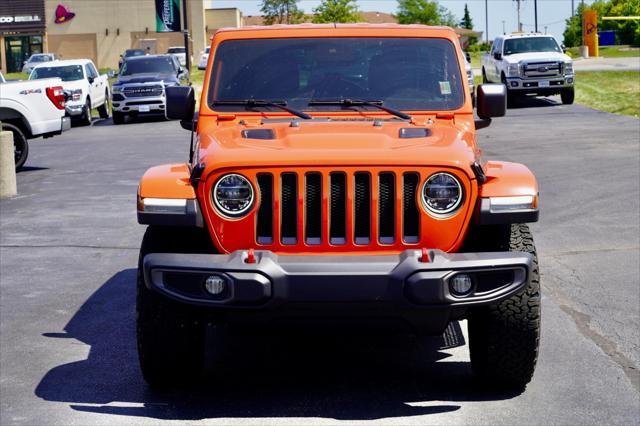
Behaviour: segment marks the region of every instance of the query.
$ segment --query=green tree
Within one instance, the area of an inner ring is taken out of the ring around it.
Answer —
[[[262,0],[261,7],[265,25],[280,24],[292,24],[299,23],[304,21],[304,12],[298,8],[297,4],[299,0]]]
[[[465,2],[464,11],[464,15],[462,19],[459,24],[461,28],[469,29],[472,30],[473,28],[473,24],[472,19],[469,12],[467,4]]]
[[[640,15],[640,1],[636,0],[597,0],[587,7],[596,11],[599,19],[598,30],[603,31],[614,30],[616,33],[617,42],[621,44],[640,44],[640,39],[637,39],[637,35],[640,31],[640,22],[637,20],[617,20],[613,21],[609,20],[604,21],[601,18],[605,16],[636,16]],[[579,46],[582,42],[582,24],[581,20],[582,12],[582,5],[578,5],[578,10],[574,16],[566,20],[566,28],[564,32],[564,44],[568,47],[572,47]]]
[[[436,25],[457,26],[457,20],[453,14],[445,8],[439,5],[437,1],[423,0],[398,0],[398,8],[397,17],[400,24],[411,24],[418,23],[428,25]]]
[[[313,9],[314,16],[312,21],[315,23],[340,23],[359,22],[361,19],[357,5],[355,0],[323,0],[319,6]]]

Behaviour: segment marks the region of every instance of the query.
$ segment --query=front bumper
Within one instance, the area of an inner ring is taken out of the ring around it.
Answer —
[[[164,113],[166,101],[164,96],[136,97],[126,97],[119,93],[112,95],[112,110],[117,112],[128,113]]]
[[[559,93],[562,89],[574,87],[575,81],[575,75],[571,74],[550,78],[533,78],[511,77],[507,77],[507,90],[522,93],[541,93],[548,94]]]
[[[426,263],[420,250],[407,250],[397,255],[371,256],[280,256],[268,251],[255,251],[255,263],[247,263],[250,255],[247,251],[237,251],[229,255],[179,254],[149,254],[143,259],[144,277],[147,287],[181,303],[205,306],[221,312],[247,313],[264,321],[265,316],[271,319],[292,313],[296,316],[341,316],[345,313],[355,316],[395,317],[416,326],[436,331],[444,329],[450,320],[465,313],[467,308],[494,303],[518,292],[528,284],[533,262],[531,253],[516,252],[448,254],[439,250],[428,250],[429,259]],[[461,272],[472,276],[473,290],[465,296],[456,295],[450,288],[450,279]],[[216,296],[205,291],[204,281],[213,274],[224,278],[225,288]]]

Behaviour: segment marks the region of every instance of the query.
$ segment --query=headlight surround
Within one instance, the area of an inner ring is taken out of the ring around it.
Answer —
[[[564,66],[564,70],[565,74],[573,74],[573,63],[571,62],[565,62]]]
[[[511,77],[519,76],[519,64],[517,63],[513,64],[508,64],[507,70],[507,74],[510,78]]]
[[[113,85],[112,88],[112,93],[121,93],[122,91],[122,86],[117,85]]]
[[[464,194],[462,186],[459,180],[450,173],[439,172],[432,175],[424,182],[421,193],[422,204],[427,212],[437,217],[448,216],[452,214],[461,206]]]
[[[212,199],[215,206],[218,211],[225,216],[232,217],[239,217],[243,216],[250,210],[253,205],[255,197],[255,193],[252,184],[248,179],[241,175],[240,174],[227,174],[219,178],[215,184],[212,191]]]

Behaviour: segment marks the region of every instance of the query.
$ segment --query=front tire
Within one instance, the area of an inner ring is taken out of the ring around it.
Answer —
[[[525,224],[514,224],[503,234],[509,238],[500,242],[495,246],[485,246],[485,251],[493,251],[505,246],[511,251],[521,251],[533,254],[534,261],[529,284],[520,292],[509,298],[495,304],[471,310],[469,314],[469,345],[472,371],[481,379],[487,383],[496,383],[505,388],[522,390],[532,378],[537,360],[539,348],[541,314],[540,309],[540,288],[538,264],[535,246],[529,227]],[[481,246],[473,249],[482,250]]]
[[[84,108],[80,118],[80,125],[84,126],[88,126],[91,125],[92,120],[91,115],[91,102],[89,98],[87,98],[86,101]]]
[[[104,119],[108,119],[109,117],[109,104],[110,100],[108,91],[105,91],[105,99],[103,104],[97,108],[100,118]]]
[[[123,124],[125,121],[125,114],[121,113],[122,112],[113,111],[112,113],[113,123],[117,125]]]
[[[2,123],[2,129],[7,131],[11,131],[13,135],[15,169],[18,170],[22,168],[26,161],[28,156],[29,151],[29,147],[27,139],[21,129],[11,124],[7,123]]]
[[[197,380],[203,372],[205,347],[205,315],[200,308],[171,300],[148,288],[144,282],[142,265],[145,255],[152,253],[214,253],[208,235],[199,228],[154,227],[150,225],[145,233],[140,251],[138,268],[136,309],[137,315],[137,341],[139,361],[144,379],[150,386],[162,388],[188,383]]]
[[[573,87],[565,89],[564,88],[561,92],[561,99],[563,104],[566,105],[570,105],[574,103],[575,93],[575,91]]]

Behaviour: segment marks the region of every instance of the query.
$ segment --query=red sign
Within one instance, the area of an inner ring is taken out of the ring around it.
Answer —
[[[55,23],[58,24],[64,23],[70,20],[74,17],[75,17],[75,13],[71,12],[67,7],[61,4],[59,4],[56,9],[55,14]]]

